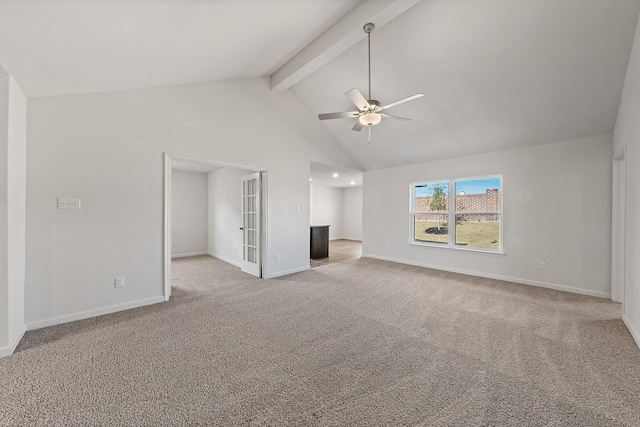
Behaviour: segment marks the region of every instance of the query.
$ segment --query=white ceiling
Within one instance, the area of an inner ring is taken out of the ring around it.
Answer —
[[[223,166],[220,166],[206,163],[202,163],[194,161],[181,160],[175,159],[171,159],[171,169],[190,172],[207,173],[223,168]]]
[[[424,97],[385,111],[391,114],[411,118],[410,122],[386,120],[372,129],[372,144],[368,147],[366,129],[358,133],[351,130],[356,119],[336,119],[322,122],[331,135],[347,149],[355,160],[366,170],[525,146],[609,134],[613,132],[627,65],[640,8],[639,0],[424,0],[372,34],[372,97],[385,104],[418,92],[425,93]],[[355,109],[342,93],[356,86],[366,95],[367,87],[367,40],[363,40],[294,86],[292,92],[314,114]]]
[[[366,131],[353,132],[353,119],[322,121],[324,127],[365,170],[612,133],[614,127],[628,59],[640,8],[640,0],[423,0],[414,5],[415,0],[232,0],[140,0],[132,1],[0,0],[0,67],[13,76],[28,97],[107,91],[271,75],[320,35],[361,19],[369,8],[373,17],[390,3],[404,13],[377,28],[372,35],[372,72],[373,98],[385,104],[421,91],[425,96],[387,111],[391,114],[412,118],[410,122],[386,120],[372,129],[372,145],[368,146]],[[367,93],[366,42],[364,38],[342,53],[336,50],[321,66],[290,89],[312,114],[354,109],[342,93],[355,86]]]
[[[62,0],[0,0],[0,63],[7,73],[12,74],[28,98],[77,93],[98,92],[263,76],[268,76],[326,30],[337,20],[358,4],[360,0],[200,0],[196,1],[174,0],[137,0],[133,1],[99,0],[70,1]]]
[[[318,185],[341,188],[360,187],[363,185],[363,173],[362,171],[329,165],[317,162],[311,162],[310,182],[314,185]]]

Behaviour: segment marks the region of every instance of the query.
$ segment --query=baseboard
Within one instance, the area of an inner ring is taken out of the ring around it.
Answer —
[[[362,239],[346,237],[337,237],[335,238],[331,238],[330,241],[337,240],[346,240],[358,242],[362,242]]]
[[[19,343],[23,337],[26,331],[26,325],[23,325],[17,334],[13,337],[8,346],[0,347],[0,358],[6,357],[12,355]]]
[[[433,265],[422,263],[413,262],[363,253],[361,257],[376,259],[421,267],[480,277],[504,281],[533,286],[573,293],[578,294],[610,299],[611,295],[607,292],[594,291],[550,283],[530,280],[513,277],[490,274],[462,269],[444,267],[437,265]]]
[[[311,267],[306,266],[300,268],[283,271],[270,274],[264,274],[263,278],[268,279],[296,273],[308,270]],[[222,261],[241,268],[241,263],[227,258],[222,256],[220,256],[210,252],[207,252],[208,255],[213,257]]]
[[[206,252],[205,254],[220,260],[240,268],[241,267],[241,263],[237,261],[221,256],[215,254],[210,252]]]
[[[97,309],[85,311],[43,320],[27,324],[26,328],[28,331],[56,325],[94,317],[144,306],[158,303],[166,301],[163,295],[155,297],[130,302],[111,306],[104,307]]]
[[[171,258],[173,259],[175,258],[179,258],[195,256],[207,255],[208,254],[205,250],[205,252],[197,252],[178,254],[172,254]]]
[[[287,275],[301,272],[306,271],[310,269],[310,266],[299,267],[301,268],[292,269],[273,273],[265,275],[265,279],[268,279],[275,278]]]
[[[628,319],[624,314],[622,317],[623,321],[630,333],[635,342],[640,349],[640,335],[637,330],[633,327]]]

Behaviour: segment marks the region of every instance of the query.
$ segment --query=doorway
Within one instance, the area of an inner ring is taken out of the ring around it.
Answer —
[[[313,229],[328,227],[328,242],[322,242],[324,248],[328,247],[328,257],[311,259],[309,264],[312,268],[337,262],[360,258],[362,251],[363,199],[363,171],[315,162],[311,162],[310,169],[310,224]],[[327,254],[323,250],[321,257]]]
[[[186,255],[208,255],[240,268],[244,272],[259,277],[263,277],[262,272],[266,267],[266,232],[266,186],[267,170],[263,168],[225,163],[207,159],[164,153],[164,160],[164,292],[165,302],[171,297],[172,273],[171,269],[172,252],[176,246],[174,241],[176,230],[172,223],[178,210],[174,202],[178,200],[178,194],[172,195],[175,186],[174,177],[182,179],[182,174],[203,175],[205,180],[207,203],[206,209],[207,223],[200,233],[207,235],[207,246],[205,251],[187,251]],[[179,207],[183,211],[189,208]],[[245,191],[250,189],[250,195]]]

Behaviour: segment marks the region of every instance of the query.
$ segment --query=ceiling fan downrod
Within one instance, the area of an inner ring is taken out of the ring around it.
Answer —
[[[375,29],[375,25],[372,23],[368,23],[363,26],[363,30],[367,33],[368,43],[368,82],[369,86],[368,99],[370,100],[372,99],[371,92],[371,32]]]

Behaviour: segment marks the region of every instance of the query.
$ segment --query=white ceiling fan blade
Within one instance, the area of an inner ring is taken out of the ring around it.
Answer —
[[[381,111],[411,100],[424,96],[424,94],[420,93],[419,93],[408,97],[380,107],[375,110],[377,111]]]
[[[349,100],[361,110],[363,111],[371,108],[371,105],[369,103],[359,91],[356,87],[344,93]]]
[[[344,118],[351,118],[356,117],[361,113],[358,111],[354,111],[350,112],[344,112],[328,113],[318,114],[318,118],[321,120],[333,119]]]
[[[361,129],[365,126],[358,120],[357,119],[356,123],[352,129],[352,130],[357,131],[361,131]]]
[[[387,114],[381,114],[383,113],[379,114],[384,117],[386,117],[397,120],[406,121],[410,120],[412,119],[396,116],[395,116]]]

